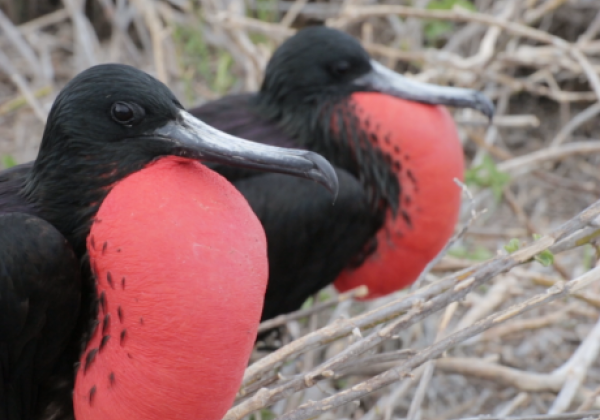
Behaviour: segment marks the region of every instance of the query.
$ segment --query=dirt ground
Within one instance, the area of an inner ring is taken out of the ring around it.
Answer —
[[[279,42],[304,25],[322,23],[345,30],[360,38],[373,57],[390,67],[424,81],[480,89],[494,101],[498,111],[491,126],[472,110],[453,110],[467,159],[464,209],[455,242],[415,287],[372,302],[356,302],[327,288],[299,314],[279,321],[287,327],[278,345],[297,339],[297,350],[256,351],[236,405],[225,419],[438,419],[563,419],[600,418],[600,287],[595,244],[600,183],[600,0],[415,0],[411,1],[143,0],[32,1],[2,0],[0,20],[0,168],[35,159],[49,107],[62,86],[75,74],[93,64],[114,61],[135,65],[167,83],[188,107],[226,94],[257,89],[270,54]],[[534,234],[547,235],[534,243]],[[348,347],[362,350],[347,355]]]

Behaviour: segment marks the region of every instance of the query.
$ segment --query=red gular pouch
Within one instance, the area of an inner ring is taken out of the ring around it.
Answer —
[[[165,157],[118,182],[104,200],[97,214],[87,241],[90,262],[96,278],[99,301],[98,326],[81,359],[73,397],[76,418],[80,420],[199,420],[220,420],[233,403],[256,338],[268,275],[265,233],[260,223],[241,194],[226,180],[197,161],[174,157]]]

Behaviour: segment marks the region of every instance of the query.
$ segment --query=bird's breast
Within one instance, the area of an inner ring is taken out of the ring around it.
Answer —
[[[261,312],[268,274],[265,236],[261,225],[244,198],[223,178],[197,162],[168,156],[116,184],[101,205],[87,240],[90,262],[96,278],[99,303],[97,326],[84,354],[77,374],[74,401],[76,417],[84,420],[151,419],[209,419],[220,420],[233,401],[254,342]]]
[[[464,163],[463,152],[456,127],[448,111],[444,107],[420,104],[377,93],[355,93],[350,100],[361,129],[367,133],[372,145],[379,148],[398,179],[400,186],[399,209],[395,218],[388,209],[383,227],[377,234],[377,250],[357,268],[344,270],[334,284],[339,290],[344,291],[364,284],[369,287],[369,298],[379,297],[401,289],[413,283],[430,260],[437,255],[452,235],[460,210],[461,190],[453,180],[463,180]]]

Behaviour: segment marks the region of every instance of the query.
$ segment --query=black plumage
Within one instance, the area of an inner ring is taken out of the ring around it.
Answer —
[[[356,110],[349,98],[356,92],[376,92],[427,103],[473,107],[490,116],[493,110],[491,102],[478,92],[464,90],[433,87],[436,93],[412,82],[391,80],[369,56],[356,39],[338,30],[319,26],[304,29],[284,42],[274,53],[268,65],[260,91],[256,93],[231,95],[190,110],[193,115],[221,130],[240,137],[267,144],[311,150],[323,155],[335,166],[340,182],[339,196],[334,206],[330,206],[322,192],[309,183],[280,174],[262,174],[244,169],[215,165],[211,166],[231,181],[246,197],[266,229],[269,255],[270,275],[262,320],[298,309],[307,298],[335,280],[343,269],[359,266],[377,247],[375,235],[382,226],[388,208],[395,214],[405,215],[400,208],[402,192],[393,163],[374,143],[367,132],[360,128]]]
[[[103,200],[116,182],[163,156],[179,156],[195,159],[201,158],[293,173],[317,180],[333,190],[337,189],[334,171],[322,157],[302,152],[260,148],[201,125],[188,114],[166,86],[150,76],[129,66],[111,64],[92,67],[71,80],[57,97],[50,112],[37,159],[33,162],[0,172],[0,420],[73,420],[72,393],[75,373],[89,337],[98,327],[106,337],[111,327],[104,294],[97,296],[95,272],[87,256],[86,241],[94,218]],[[101,349],[93,349],[84,356],[81,368],[88,369]],[[107,248],[90,238],[90,246]],[[123,329],[120,333],[120,342],[125,341],[127,332]],[[104,314],[101,327],[98,321],[98,309]],[[109,274],[106,280],[114,287],[115,279]],[[235,149],[235,158],[229,151]],[[119,310],[119,319],[125,315]]]

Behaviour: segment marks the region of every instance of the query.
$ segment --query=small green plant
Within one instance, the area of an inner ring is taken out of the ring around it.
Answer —
[[[465,173],[465,183],[468,185],[473,185],[491,189],[497,202],[501,199],[504,187],[510,182],[510,175],[499,170],[492,158],[488,155],[484,155],[481,164],[469,169]]]
[[[301,307],[302,311],[303,310],[311,308],[314,302],[314,300],[313,296],[311,296],[305,301]]]
[[[15,159],[10,155],[3,155],[0,160],[2,167],[6,169],[10,168],[17,165],[17,163]]]
[[[424,32],[426,41],[431,45],[448,34],[453,31],[455,26],[454,23],[446,21],[434,21],[430,20],[425,22]],[[469,0],[434,0],[429,2],[427,9],[430,10],[452,10],[455,6],[463,8],[470,11],[476,11],[474,4]]]
[[[552,265],[554,262],[554,256],[552,252],[548,250],[544,250],[534,257],[533,259],[541,264],[546,267]],[[520,249],[522,245],[521,241],[516,238],[512,238],[503,248],[510,254]],[[531,235],[535,241],[539,239],[543,236],[542,235],[535,233]]]
[[[330,293],[326,290],[321,290],[318,295],[318,301],[321,302],[327,301],[331,299],[332,297]]]
[[[262,420],[271,420],[275,418],[276,416],[271,410],[264,408],[260,410],[260,413]],[[254,415],[254,414],[249,417],[253,420],[256,420],[258,416]]]
[[[194,101],[196,97],[193,86],[193,79],[199,75],[204,79],[209,88],[219,94],[224,94],[234,84],[236,80],[232,73],[231,68],[233,63],[233,59],[227,51],[209,46],[204,37],[202,24],[197,27],[179,25],[175,27],[173,33],[179,65],[182,70],[182,80],[185,86],[186,99],[190,102]]]
[[[476,245],[472,250],[464,246],[455,246],[448,251],[448,255],[452,256],[456,258],[466,259],[476,261],[483,261],[488,259],[492,257],[493,255],[488,249],[480,245]]]
[[[583,250],[583,259],[582,264],[584,269],[587,271],[591,269],[593,265],[594,258],[596,254],[596,250],[594,246],[590,244],[585,244]]]
[[[516,238],[512,238],[505,246],[504,244],[504,249],[510,254],[520,249],[521,244],[520,240]]]
[[[552,252],[548,250],[544,250],[539,254],[534,257],[534,259],[544,266],[546,267],[552,265],[554,262],[554,256]],[[539,240],[542,236],[541,234],[533,233],[532,236],[535,241]]]
[[[540,253],[534,257],[534,259],[545,267],[547,267],[553,264],[554,262],[554,256],[552,252],[548,250],[545,250]]]

